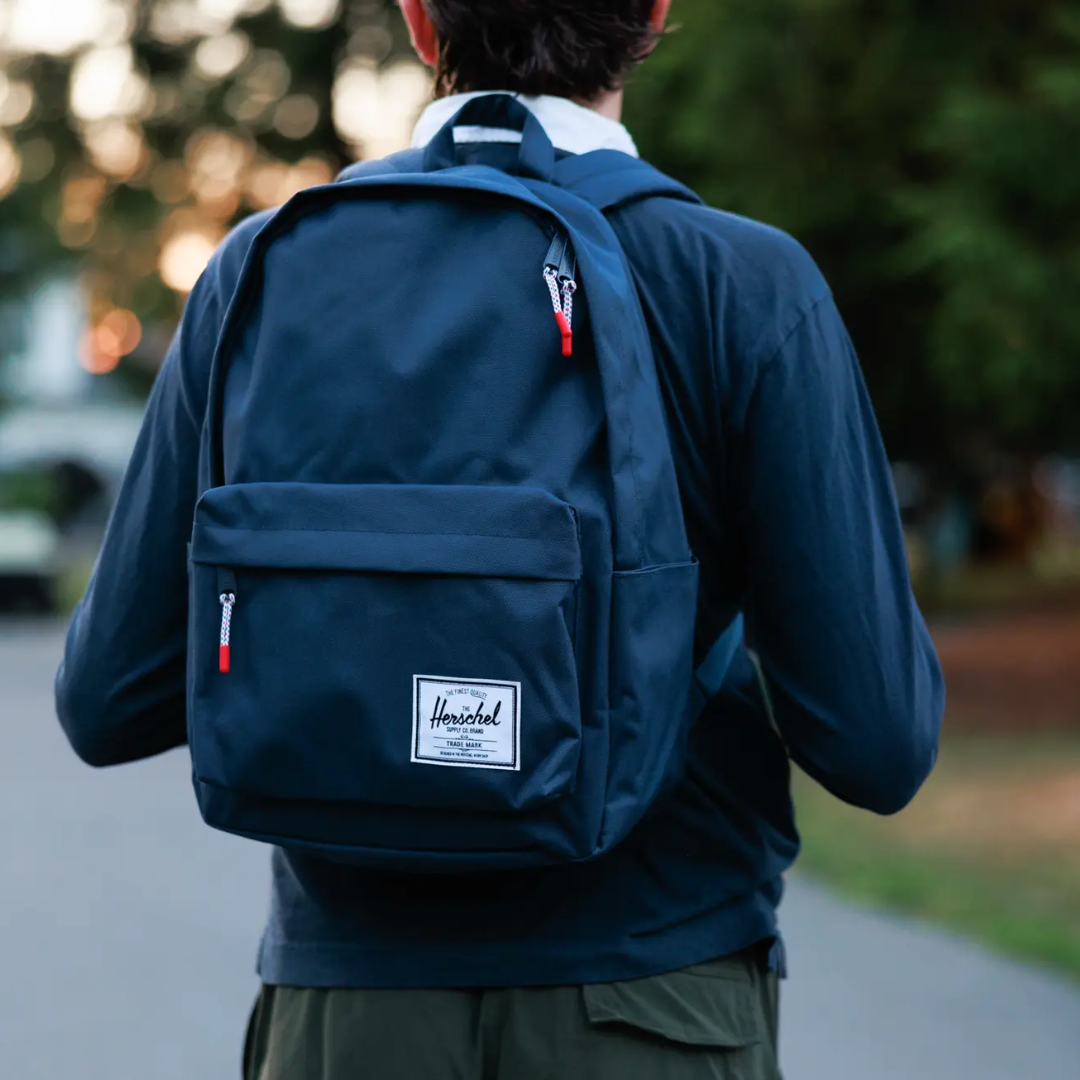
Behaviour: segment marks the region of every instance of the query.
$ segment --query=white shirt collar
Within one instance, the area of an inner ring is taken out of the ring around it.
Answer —
[[[581,154],[600,149],[618,150],[635,157],[639,156],[635,143],[624,125],[564,98],[549,96],[530,97],[513,95],[537,117],[556,149],[575,154]],[[425,147],[442,127],[470,100],[490,91],[451,95],[428,104],[413,130],[413,148]],[[456,142],[520,142],[520,133],[502,129],[465,126],[455,129]]]

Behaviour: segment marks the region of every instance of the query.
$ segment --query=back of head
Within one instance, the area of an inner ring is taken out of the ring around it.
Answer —
[[[544,94],[591,102],[606,93],[620,89],[632,68],[650,52],[658,33],[652,16],[655,0],[423,0],[438,38],[437,91],[441,95],[464,91],[505,90],[532,96]]]

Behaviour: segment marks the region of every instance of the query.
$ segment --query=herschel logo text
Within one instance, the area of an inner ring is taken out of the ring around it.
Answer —
[[[490,680],[471,680],[416,675],[413,682],[412,762],[466,768],[497,769],[515,771],[520,770],[521,683]]]

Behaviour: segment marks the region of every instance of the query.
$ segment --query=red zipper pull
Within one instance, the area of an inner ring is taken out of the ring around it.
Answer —
[[[566,357],[572,356],[572,327],[564,312],[560,310],[554,314],[559,328],[562,340],[562,354]]]
[[[222,593],[219,598],[222,608],[222,616],[219,653],[219,671],[227,674],[230,670],[230,645],[232,614],[236,601],[235,593]]]
[[[553,305],[555,318],[560,332],[562,344],[562,354],[566,357],[572,356],[573,348],[572,321],[572,303],[570,299],[577,284],[569,280],[564,283],[563,294],[566,298],[566,304],[560,293],[557,269],[547,265],[544,270],[544,278],[549,290]]]
[[[563,317],[559,324],[563,342],[563,355],[567,357],[572,356],[573,347],[572,334],[573,297],[578,285],[574,279],[568,278],[563,281]]]

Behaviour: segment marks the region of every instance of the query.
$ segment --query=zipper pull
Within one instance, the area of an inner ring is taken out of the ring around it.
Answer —
[[[572,328],[572,302],[565,311],[563,296],[571,297],[577,285],[571,281],[565,283],[561,294],[557,268],[550,265],[545,265],[544,272],[544,280],[548,287],[553,305],[555,318],[561,335],[563,356],[567,357],[571,356],[573,351]],[[573,289],[567,290],[565,285],[573,285]]]
[[[235,577],[231,571],[222,569],[218,571],[219,601],[222,607],[222,615],[219,650],[219,670],[223,673],[229,673],[231,664],[230,649],[232,616],[236,601],[236,588]]]
[[[567,327],[563,334],[564,350],[564,356],[572,356],[572,329],[573,297],[578,285],[572,276],[562,281],[563,309],[563,317]],[[560,323],[560,332],[562,328]]]
[[[567,328],[563,334],[564,355],[568,356],[572,355],[572,330],[573,296],[577,289],[576,276],[576,262],[570,244],[568,237],[562,250],[558,267],[558,280],[562,287],[562,308]],[[560,332],[564,328],[560,322]]]

